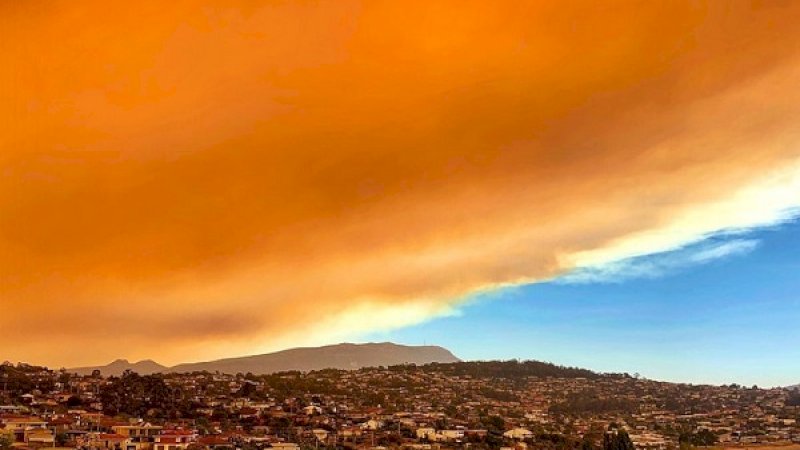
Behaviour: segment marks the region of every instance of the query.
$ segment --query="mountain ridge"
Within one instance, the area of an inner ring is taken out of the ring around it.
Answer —
[[[406,363],[423,364],[435,362],[456,362],[461,361],[447,349],[439,346],[414,346],[383,342],[358,344],[344,343],[315,347],[299,347],[263,354],[226,358],[208,361],[182,363],[172,366],[165,366],[148,359],[132,363],[125,359],[118,359],[106,365],[70,368],[66,371],[83,375],[89,375],[98,370],[105,376],[113,375],[118,376],[126,370],[131,370],[142,375],[157,373],[177,373],[198,371],[265,374],[292,370],[305,371],[317,370],[329,368],[351,370],[367,367],[393,365]]]

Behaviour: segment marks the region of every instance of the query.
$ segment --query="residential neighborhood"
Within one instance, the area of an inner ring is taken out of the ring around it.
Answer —
[[[119,376],[83,375],[22,364],[0,366],[0,447],[24,450],[44,447],[91,450],[247,450],[274,448],[283,450],[314,449],[378,449],[401,448],[420,450],[456,448],[527,449],[601,449],[611,436],[625,434],[636,448],[659,450],[698,447],[800,444],[800,392],[786,388],[764,389],[734,385],[719,386],[666,383],[627,374],[604,374],[532,361],[495,361],[397,365],[349,370],[326,370],[259,375],[200,372],[141,375],[128,371]]]

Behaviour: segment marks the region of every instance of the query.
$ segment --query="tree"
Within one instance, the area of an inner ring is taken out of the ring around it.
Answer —
[[[59,373],[58,381],[63,385],[65,386],[70,382],[71,378],[71,374],[66,371],[66,369],[62,368]]]
[[[82,399],[74,395],[69,397],[66,403],[69,408],[73,408],[81,406],[83,404]]]
[[[505,430],[505,422],[503,418],[499,416],[493,415],[492,416],[484,417],[482,422],[487,429],[486,443],[491,448],[498,448],[502,446],[503,440],[503,434]]]
[[[68,437],[66,433],[60,432],[55,435],[55,442],[56,446],[61,447],[65,447],[68,441]]]
[[[790,392],[786,401],[786,406],[800,406],[800,390],[796,389],[795,389]]]
[[[12,444],[8,437],[4,436],[5,435],[0,435],[0,449],[4,450],[9,449],[10,449]]]
[[[695,433],[688,431],[680,432],[679,439],[680,444],[687,444],[691,446],[712,446],[716,444],[719,438],[714,433],[707,429],[703,429]]]
[[[177,399],[182,398],[181,393],[171,390],[165,383],[162,375],[157,374],[142,376],[127,369],[120,378],[112,378],[110,383],[101,387],[100,398],[107,415],[126,414],[133,416],[153,415],[157,417],[165,417],[175,409]]]
[[[604,440],[603,450],[636,450],[627,432],[618,429],[616,433],[611,432],[605,433]]]
[[[242,385],[237,394],[240,397],[251,398],[256,392],[256,387],[253,383],[245,381]]]

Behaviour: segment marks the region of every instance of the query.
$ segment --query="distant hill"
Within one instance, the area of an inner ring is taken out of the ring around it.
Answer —
[[[130,370],[142,375],[147,375],[164,371],[168,368],[151,360],[143,360],[138,362],[132,363],[125,359],[118,359],[104,366],[83,367],[68,369],[69,372],[76,373],[80,375],[91,375],[94,370],[99,370],[103,376],[119,376],[126,370]]]
[[[231,373],[244,373],[265,374],[290,370],[307,371],[330,368],[339,369],[357,369],[366,367],[394,365],[407,363],[424,364],[436,362],[443,363],[459,362],[459,359],[446,349],[438,346],[406,346],[386,342],[382,343],[353,344],[347,343],[318,347],[297,348],[259,355],[222,359],[213,361],[181,364],[171,367],[167,367],[149,360],[132,363],[121,359],[104,366],[74,368],[67,371],[84,375],[91,374],[93,370],[100,370],[104,376],[119,375],[125,370],[129,369],[142,375],[160,372],[171,372],[176,373],[200,371]]]
[[[227,373],[250,372],[257,374],[271,373],[291,370],[308,371],[330,368],[341,369],[355,369],[366,367],[395,365],[405,363],[424,364],[434,362],[456,362],[460,360],[446,349],[438,346],[407,346],[390,343],[346,344],[319,347],[297,348],[261,355],[224,359],[207,362],[181,364],[168,369],[171,372],[216,371]]]

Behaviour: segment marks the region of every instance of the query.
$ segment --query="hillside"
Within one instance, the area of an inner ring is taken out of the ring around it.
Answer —
[[[103,366],[99,366],[81,367],[68,369],[69,372],[76,373],[80,375],[91,375],[94,370],[99,370],[103,376],[120,376],[126,369],[144,375],[165,371],[168,368],[151,360],[144,360],[132,363],[125,359],[117,359],[111,363]]]
[[[461,361],[446,349],[436,346],[408,346],[389,343],[378,343],[356,344],[345,343],[320,347],[297,348],[259,355],[223,359],[204,362],[185,363],[169,367],[147,360],[131,363],[121,358],[105,366],[83,367],[68,369],[70,372],[87,375],[98,369],[104,376],[117,375],[128,369],[143,375],[161,372],[169,372],[176,373],[202,371],[230,373],[244,373],[265,374],[290,370],[307,371],[330,368],[341,369],[357,369],[365,367],[397,365],[406,363],[423,364],[435,362],[448,363]]]
[[[460,360],[446,349],[436,346],[407,346],[390,343],[346,344],[319,347],[297,348],[261,355],[224,359],[207,362],[181,364],[168,369],[171,372],[216,371],[227,373],[247,373],[262,374],[293,370],[308,371],[330,368],[341,369],[356,369],[365,367],[386,366],[406,363],[423,364],[434,362],[456,362]]]

